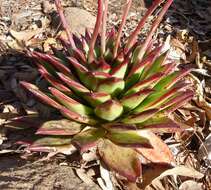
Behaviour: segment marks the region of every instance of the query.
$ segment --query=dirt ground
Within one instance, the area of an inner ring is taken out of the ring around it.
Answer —
[[[12,40],[8,34],[11,29],[17,31],[22,31],[33,28],[34,24],[40,28],[44,27],[43,37],[49,37],[56,29],[51,24],[47,28],[45,23],[51,22],[54,14],[50,11],[53,9],[52,0],[45,1],[39,0],[0,0],[0,102],[0,107],[1,111],[10,110],[14,110],[19,114],[25,113],[25,104],[38,110],[44,118],[50,117],[51,112],[32,100],[26,102],[25,98],[17,88],[16,79],[36,80],[38,76],[36,70],[28,59],[24,58],[10,49],[5,48],[5,43]],[[100,189],[98,185],[88,185],[78,178],[74,170],[64,158],[60,159],[54,157],[47,161],[39,161],[40,159],[25,160],[20,157],[23,151],[16,151],[17,145],[13,145],[14,142],[30,134],[12,132],[13,134],[9,134],[10,131],[5,130],[2,125],[0,128],[0,138],[2,133],[6,139],[2,145],[0,140],[0,189],[5,190],[49,190],[53,189],[57,190],[96,190]],[[170,34],[175,35],[179,30],[188,29],[189,35],[194,36],[198,43],[201,55],[206,55],[208,59],[211,59],[211,2],[208,0],[176,0],[169,12],[163,26],[162,30]],[[199,130],[202,142],[210,132],[210,110],[206,106],[197,107],[197,112],[204,116],[195,124]],[[134,13],[136,18],[132,19],[127,25],[130,31],[134,27],[138,20],[142,15],[148,5],[152,1],[142,1],[134,0],[132,8],[132,13]],[[205,83],[205,92],[207,97],[206,101],[211,102],[210,98],[211,92],[210,65],[208,66],[203,66],[195,74],[199,79]],[[63,3],[67,6],[76,6],[87,10],[95,16],[96,10],[96,1],[90,0],[64,0]],[[205,184],[203,189],[209,189],[210,176],[210,168],[205,164],[204,160],[199,161],[194,160],[195,168],[205,170],[206,177],[199,182]],[[111,0],[110,3],[110,18],[112,23],[118,23],[116,17],[120,14],[121,6],[124,1]],[[185,143],[185,150],[196,156],[200,146],[195,135],[191,135],[187,145]],[[190,64],[196,65],[194,58]],[[184,158],[180,163],[186,163]],[[11,44],[14,49],[17,45]],[[27,62],[28,68],[24,67]],[[4,152],[4,150],[9,150],[9,152]],[[32,75],[25,74],[30,72]],[[198,68],[198,65],[194,67]]]

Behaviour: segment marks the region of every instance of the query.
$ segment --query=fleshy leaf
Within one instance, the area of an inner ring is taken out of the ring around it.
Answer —
[[[95,114],[102,119],[109,121],[113,121],[114,120],[122,114],[123,110],[123,109],[122,105],[118,102],[114,100],[109,100],[99,105],[95,108]]]
[[[148,78],[137,83],[128,90],[125,94],[125,95],[129,95],[137,92],[147,87],[147,88],[154,87],[159,80],[160,80],[163,75],[163,73],[157,73]]]
[[[168,133],[177,132],[182,130],[179,124],[176,122],[167,117],[165,114],[161,113],[160,113],[155,114],[155,115],[144,122],[137,124],[137,129],[148,130],[157,133]]]
[[[50,137],[43,137],[36,140],[31,144],[31,147],[42,146],[57,146],[71,144],[71,136],[52,136]]]
[[[98,147],[98,151],[101,158],[108,168],[115,171],[121,175],[125,177],[130,181],[135,182],[137,179],[141,174],[141,164],[137,154],[133,149],[129,148],[124,148],[116,145],[110,141],[105,139]]]
[[[66,119],[61,119],[59,120],[54,120],[48,121],[43,124],[42,125],[37,131],[36,134],[47,135],[64,135],[68,136],[69,135],[73,135],[79,133],[82,129],[83,128],[81,124],[76,122],[71,121]]]
[[[63,107],[59,109],[62,115],[71,120],[81,123],[83,123],[91,125],[95,125],[97,123],[94,119],[87,116],[83,116],[70,110],[65,108],[66,107]]]
[[[30,91],[32,93],[44,103],[49,105],[55,108],[60,109],[61,107],[61,105],[59,104],[54,100],[39,90],[35,85],[25,82],[21,81],[20,84]]]
[[[84,99],[85,99],[92,105],[90,106],[96,107],[96,106],[105,102],[109,100],[110,98],[111,100],[111,98],[110,94],[105,93],[101,92],[91,92],[89,93],[84,93],[83,95]]]
[[[67,76],[62,73],[58,73],[59,76],[61,80],[65,82],[72,90],[78,93],[83,92],[89,92],[89,90],[85,87],[79,83],[71,79]]]
[[[97,91],[100,92],[104,92],[110,94],[114,96],[120,93],[124,88],[125,84],[123,80],[118,78],[109,78],[107,79],[103,80],[105,81],[100,82],[97,88]]]
[[[92,147],[96,146],[101,138],[103,138],[105,134],[106,133],[104,129],[100,128],[99,129],[95,128],[90,128],[90,129],[83,131],[76,135],[74,137],[72,140],[72,144],[82,152],[84,152],[88,150]]]
[[[146,147],[137,148],[136,151],[138,152],[148,160],[154,163],[162,163],[171,164],[175,162],[174,159],[174,157],[171,152],[167,145],[156,135],[153,133],[149,131],[140,131],[139,134],[144,137],[148,139],[153,148],[144,148]]]
[[[135,131],[124,131],[120,132],[110,132],[106,134],[106,137],[112,141],[114,143],[121,146],[126,147],[138,148],[139,147],[151,148],[152,146],[150,144],[148,139],[140,135]]]
[[[55,88],[51,87],[49,87],[49,89],[51,92],[60,103],[64,105],[64,106],[72,111],[80,114],[86,116],[93,113],[93,111],[90,107],[86,106],[85,105],[80,103],[68,96],[61,92]]]
[[[126,96],[124,96],[121,100],[122,105],[123,105],[125,110],[129,110],[133,109],[139,105],[147,96],[153,92],[155,91],[151,89],[143,89],[145,90],[140,90],[139,92]]]
[[[130,124],[135,124],[143,122],[150,118],[158,112],[158,109],[149,109],[149,110],[141,112],[142,113],[134,114],[130,115],[122,120],[123,123]]]

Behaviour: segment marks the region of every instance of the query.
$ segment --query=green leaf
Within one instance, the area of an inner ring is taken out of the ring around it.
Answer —
[[[65,119],[62,119],[58,120],[54,120],[48,121],[41,125],[41,127],[37,130],[36,134],[47,135],[63,135],[67,136],[68,135],[73,135],[78,133],[82,130],[83,126],[79,123],[75,122]]]
[[[19,83],[23,86],[28,90],[34,95],[38,98],[44,103],[49,105],[55,108],[60,109],[62,106],[54,100],[39,90],[35,85],[22,81]]]
[[[139,158],[137,154],[133,149],[129,148],[124,148],[116,145],[110,141],[109,140],[105,140],[98,146],[98,150],[100,157],[110,170],[113,170],[123,176],[127,178],[129,181],[134,182],[136,181],[139,176],[140,178],[141,172],[141,164]]]
[[[147,96],[153,92],[155,91],[151,89],[143,89],[145,90],[140,90],[139,92],[126,96],[125,96],[121,99],[121,103],[124,107],[124,110],[129,111],[127,110],[131,110],[137,107]]]
[[[72,111],[82,115],[85,116],[89,115],[93,113],[93,111],[90,107],[86,106],[85,105],[80,103],[68,96],[56,89],[52,87],[49,88],[49,89],[51,92],[60,103],[64,105],[64,106]]]
[[[101,92],[92,92],[88,93],[84,93],[83,96],[84,99],[92,105],[90,106],[96,107],[96,106],[105,102],[109,100],[110,98],[111,100],[111,98],[110,94],[105,93]]]
[[[134,114],[130,115],[122,120],[123,123],[130,124],[134,124],[141,123],[145,121],[155,115],[158,111],[158,109],[149,109],[149,110],[141,112],[142,113]]]
[[[103,92],[113,95],[111,96],[115,96],[117,95],[124,89],[125,85],[124,80],[117,78],[114,77],[106,79],[99,83],[98,88],[97,86],[97,91],[99,92]]]
[[[54,136],[50,137],[43,137],[38,139],[33,142],[31,146],[35,147],[38,146],[57,146],[71,144],[71,136]]]
[[[123,108],[121,104],[118,102],[114,100],[109,100],[99,105],[95,108],[95,114],[102,119],[109,121],[112,121],[119,117],[122,113],[123,112]]]
[[[123,131],[121,132],[110,132],[106,134],[106,137],[114,143],[121,146],[126,147],[130,147],[135,148],[142,147],[151,148],[151,146],[148,139],[140,135],[135,131]]]
[[[82,152],[84,152],[88,150],[92,147],[96,146],[101,138],[103,138],[106,132],[104,129],[100,128],[98,129],[94,128],[90,128],[90,129],[83,131],[76,135],[74,137],[72,140],[72,144]]]
[[[177,122],[175,122],[167,117],[164,113],[160,112],[156,114],[155,115],[144,122],[137,124],[137,129],[148,130],[157,133],[168,133],[177,132],[182,130]]]

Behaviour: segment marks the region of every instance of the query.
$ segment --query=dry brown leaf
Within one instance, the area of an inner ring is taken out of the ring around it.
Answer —
[[[179,190],[203,190],[202,183],[196,183],[198,182],[191,180],[189,180],[184,182],[180,185]]]
[[[161,174],[158,178],[160,179],[166,176],[172,175],[181,176],[189,177],[193,178],[200,179],[204,177],[204,174],[201,173],[192,168],[181,165],[182,166],[176,166],[175,168],[167,170]]]
[[[18,32],[11,29],[10,32],[10,33],[17,41],[25,43],[26,42],[35,36],[39,34],[43,31],[43,28],[39,28],[35,30],[27,30]]]

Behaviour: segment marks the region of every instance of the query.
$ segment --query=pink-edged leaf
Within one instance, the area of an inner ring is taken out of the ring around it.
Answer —
[[[119,78],[124,78],[128,67],[129,61],[129,60],[127,57],[123,62],[118,64],[117,66],[113,67],[110,73],[112,76]]]
[[[150,53],[145,59],[136,64],[134,64],[133,63],[134,62],[132,59],[132,67],[130,71],[126,77],[126,86],[129,87],[131,86],[140,80],[140,78],[143,72],[146,67],[150,67],[158,56],[159,56],[160,52],[160,51],[162,47],[159,47],[157,48]],[[134,59],[136,59],[135,57]]]
[[[43,137],[36,139],[38,140],[32,141],[34,142],[30,145],[31,147],[46,146],[52,147],[53,146],[59,146],[64,145],[71,144],[71,138],[72,140],[71,136],[52,136],[50,137]]]
[[[64,107],[60,108],[60,110],[61,114],[65,116],[67,118],[74,121],[87,124],[91,125],[95,125],[96,123],[97,122],[93,119],[89,117],[81,115],[68,109]]]
[[[130,95],[134,93],[136,93],[141,90],[147,87],[147,88],[151,87],[151,88],[155,86],[159,80],[163,77],[164,74],[162,73],[157,73],[148,78],[137,83],[128,90],[125,94],[126,95]]]
[[[71,72],[71,70],[62,63],[61,62],[59,59],[49,54],[46,54],[38,52],[34,52],[35,55],[40,58],[49,63],[50,63],[61,72],[67,75],[72,75]]]
[[[98,0],[98,9],[97,18],[95,26],[92,37],[90,43],[89,47],[88,62],[91,63],[94,61],[94,49],[98,34],[99,34],[100,28],[102,23],[103,13],[103,2],[102,0]]]
[[[109,73],[109,72],[111,68],[111,67],[102,57],[99,61],[95,61],[93,64],[93,66],[95,62],[95,70],[99,72]]]
[[[88,69],[84,66],[78,62],[78,60],[74,57],[68,57],[68,59],[71,65],[77,70],[83,73],[86,72],[88,72]]]
[[[133,149],[129,148],[124,148],[116,145],[110,141],[108,140],[104,140],[103,142],[99,144],[98,148],[98,152],[102,160],[110,170],[113,170],[121,175],[125,177],[130,181],[134,182],[138,179],[137,178],[141,176],[141,164],[139,158],[137,154]]]
[[[27,151],[34,152],[45,152],[49,153],[52,152],[56,152],[56,147],[44,146],[38,145],[40,146],[30,146],[26,148]]]
[[[61,81],[58,80],[53,76],[49,73],[48,72],[42,65],[39,65],[39,69],[40,67],[39,71],[44,78],[53,86],[60,90],[61,91],[71,93],[71,90],[62,84]]]
[[[69,41],[73,49],[76,47],[71,33],[69,29],[69,27],[66,20],[64,15],[63,10],[61,3],[61,1],[59,0],[55,0],[55,4],[61,20],[63,27],[65,30]]]
[[[139,52],[138,57],[138,61],[142,60],[142,59],[144,56],[147,48],[157,28],[162,20],[164,16],[171,4],[172,4],[173,0],[167,0],[167,1],[163,7],[156,20],[155,20],[149,33],[148,33],[144,43],[143,44],[141,50]]]
[[[141,112],[142,113],[134,114],[130,115],[122,120],[123,123],[130,124],[134,124],[141,123],[145,121],[155,115],[158,111],[158,109],[149,109],[149,110]]]
[[[158,108],[160,109],[160,107],[164,102],[164,104],[170,99],[175,97],[173,96],[176,96],[178,92],[182,91],[185,87],[183,84],[178,84],[180,85],[174,85],[176,86],[172,88],[167,90],[158,91],[149,95],[134,111],[136,113],[138,113],[142,111],[147,109]]]
[[[173,105],[175,105],[179,104],[179,103],[184,101],[185,100],[190,99],[188,98],[193,97],[193,91],[191,90],[187,90],[184,92],[180,92],[179,95],[178,95],[175,97],[171,99],[164,104],[160,107],[161,110],[165,109]]]
[[[44,103],[49,105],[57,109],[60,109],[61,107],[61,105],[51,98],[39,90],[35,85],[22,81],[19,83],[25,88],[28,90],[34,95],[38,98]]]
[[[143,137],[136,131],[135,131],[129,130],[131,131],[125,131],[113,132],[115,131],[109,132],[106,135],[106,137],[109,139],[114,143],[120,146],[127,147],[137,148],[139,147],[152,148],[148,139]]]
[[[158,90],[158,91],[163,89],[167,89],[174,85],[175,83],[185,77],[191,70],[192,69],[182,69],[184,70],[176,71],[162,78],[154,87],[154,89]]]
[[[78,92],[89,92],[89,90],[85,87],[79,83],[71,79],[67,76],[62,73],[57,73],[61,80],[67,84],[73,91]]]
[[[165,114],[161,112],[157,113],[159,114],[155,114],[155,115],[144,122],[140,123],[137,125],[137,129],[144,130],[148,130],[157,133],[166,133],[181,132],[182,130],[182,129],[178,123],[172,120]]]
[[[152,64],[147,65],[141,76],[141,78],[142,80],[147,78],[151,76],[156,73],[161,72],[162,72],[163,68],[162,70],[162,64],[163,66],[166,62],[169,55],[169,51],[167,51],[163,53],[156,58],[154,62],[152,62]]]
[[[178,109],[179,108],[183,106],[189,101],[193,98],[193,95],[191,95],[181,100],[170,107],[166,110],[166,113],[170,114],[171,113]]]
[[[132,0],[127,0],[125,7],[123,11],[123,13],[120,26],[119,27],[117,34],[115,45],[113,52],[114,58],[116,58],[118,51],[118,50],[120,43],[122,33],[124,26],[126,22],[127,16],[132,3]]]
[[[107,121],[112,121],[119,117],[122,113],[123,112],[123,108],[121,104],[118,101],[110,99],[110,100],[107,101],[103,103],[98,105],[95,109],[95,113],[98,117]]]
[[[106,26],[107,22],[108,6],[108,0],[104,0],[103,14],[102,23],[101,39],[101,55],[104,55],[106,47]]]
[[[86,61],[86,57],[83,51],[77,48],[76,48],[71,51],[73,51],[73,55],[76,59],[80,60],[81,63],[86,64],[87,60]]]
[[[154,0],[152,5],[151,6],[147,11],[141,20],[136,28],[133,32],[129,37],[128,41],[125,48],[125,52],[127,53],[131,47],[135,44],[136,39],[140,31],[143,27],[146,22],[146,21],[154,11],[159,5],[162,1],[163,0]]]
[[[83,126],[79,123],[75,122],[65,119],[61,119],[59,120],[54,120],[48,121],[42,124],[38,130],[37,130],[36,134],[45,135],[66,135],[64,136],[74,135],[78,133],[82,130]]]
[[[106,133],[107,132],[103,129],[102,128],[98,129],[94,128],[91,128],[81,132],[73,137],[72,142],[73,145],[82,152],[88,151],[91,148],[97,146],[98,143],[101,138],[103,138]]]
[[[12,129],[20,129],[33,128],[37,128],[45,122],[45,120],[40,118],[38,114],[28,114],[30,115],[21,116],[17,116],[13,118],[8,118],[8,122],[5,123],[5,127]],[[1,117],[2,119],[2,114]],[[8,113],[7,114],[8,116]]]
[[[75,112],[84,116],[86,116],[93,113],[93,110],[89,107],[84,105],[68,96],[55,88],[51,87],[49,87],[49,89],[56,99],[67,108],[73,111],[74,112]]]
[[[148,139],[153,148],[147,148],[143,147],[139,148],[136,148],[136,151],[146,158],[148,160],[154,163],[161,163],[170,164],[170,165],[175,162],[174,157],[167,145],[156,135],[152,132],[145,130],[147,131],[140,131],[139,134],[144,137]]]
[[[111,98],[110,94],[105,93],[101,92],[92,92],[88,93],[84,93],[83,96],[85,100],[91,104],[91,106],[96,107],[96,106],[105,102],[109,100],[110,98],[111,100]]]
[[[114,133],[117,132],[132,131],[136,131],[137,129],[136,125],[132,124],[116,123],[111,123],[107,124],[104,124],[103,127],[107,130],[112,133],[113,131]]]
[[[125,85],[125,84],[124,80],[118,78],[112,77],[113,78],[109,78],[102,81],[98,84],[96,91],[100,92],[104,92],[112,95],[113,96],[117,95],[118,94],[124,89]]]
[[[147,96],[153,92],[155,91],[151,89],[143,89],[145,90],[141,90],[136,93],[130,95],[124,96],[121,100],[122,105],[123,105],[125,110],[129,110],[133,109],[139,105]]]

